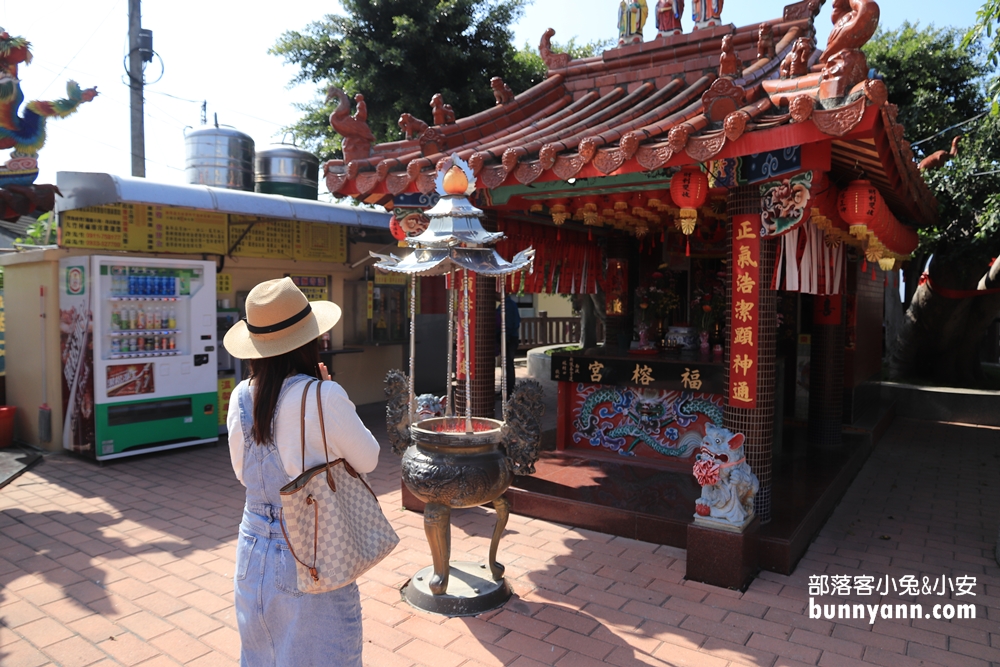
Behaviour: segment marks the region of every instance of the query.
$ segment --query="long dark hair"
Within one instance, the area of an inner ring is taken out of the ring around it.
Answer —
[[[256,388],[254,395],[252,436],[257,444],[273,443],[274,431],[273,425],[278,401],[284,380],[291,375],[302,374],[318,379],[319,345],[317,338],[299,348],[275,357],[248,360],[251,380]]]

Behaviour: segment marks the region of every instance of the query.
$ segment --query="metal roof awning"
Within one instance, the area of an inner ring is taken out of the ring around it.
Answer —
[[[70,172],[57,172],[57,185],[63,197],[57,197],[57,211],[69,211],[88,207],[122,203],[136,203],[196,209],[228,214],[244,215],[389,230],[390,215],[353,206],[319,202],[282,196],[216,188],[200,185],[187,185],[160,183],[143,179],[100,173]]]

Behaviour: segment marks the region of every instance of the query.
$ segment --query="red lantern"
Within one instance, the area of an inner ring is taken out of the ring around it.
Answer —
[[[849,225],[850,234],[860,240],[864,240],[868,234],[868,228],[875,225],[884,203],[878,191],[868,180],[860,179],[851,182],[841,194],[838,203],[838,210],[841,216]]]
[[[395,214],[390,219],[389,223],[391,235],[398,241],[402,241],[406,239],[406,234]]]
[[[705,203],[708,192],[708,179],[704,172],[693,165],[688,165],[672,177],[670,185],[670,194],[675,204],[680,210],[678,225],[685,236],[693,233],[697,220],[697,210]]]

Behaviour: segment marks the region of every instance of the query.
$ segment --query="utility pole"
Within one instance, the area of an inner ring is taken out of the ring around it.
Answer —
[[[140,50],[140,33],[141,27],[140,0],[129,0],[128,5],[129,28],[128,32],[129,40],[128,69],[130,93],[131,139],[132,173],[134,177],[145,177],[144,117],[143,82],[143,62]]]

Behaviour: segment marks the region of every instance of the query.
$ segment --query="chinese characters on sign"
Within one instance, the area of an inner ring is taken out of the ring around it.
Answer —
[[[730,346],[729,391],[729,405],[734,407],[751,408],[756,407],[758,367],[758,353],[760,273],[760,217],[752,215],[738,215],[733,217],[733,237],[731,274],[732,278],[732,300]]]
[[[323,301],[330,299],[329,290],[329,277],[325,275],[304,274],[292,275],[286,274],[303,293],[309,301]]]
[[[237,256],[288,259],[306,261],[346,262],[347,226],[247,216],[173,207],[126,203],[117,203],[62,212],[59,217],[60,246],[143,252],[200,253],[227,254],[231,246],[236,245],[233,254]]]

